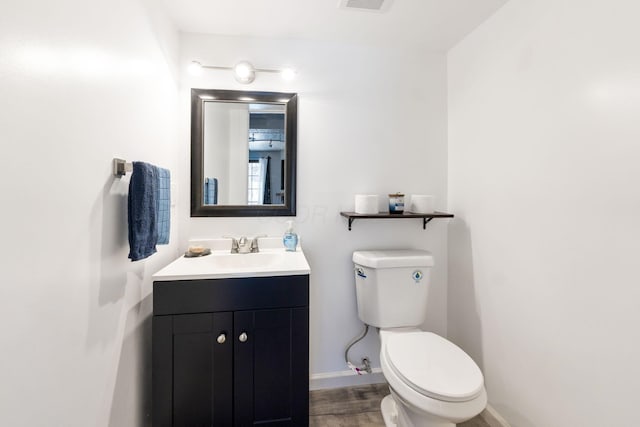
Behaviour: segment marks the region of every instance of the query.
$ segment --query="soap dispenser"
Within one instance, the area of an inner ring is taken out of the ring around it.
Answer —
[[[295,251],[298,244],[298,235],[294,232],[293,227],[293,220],[287,221],[288,227],[283,237],[283,243],[287,251]]]

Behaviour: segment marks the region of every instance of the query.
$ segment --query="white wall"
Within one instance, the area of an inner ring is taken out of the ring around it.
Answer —
[[[0,328],[2,343],[0,354],[0,426],[140,426],[149,424],[151,274],[177,255],[177,221],[173,221],[172,243],[146,261],[132,263],[127,259],[126,198],[128,179],[114,179],[111,172],[113,157],[152,162],[175,171],[178,146],[176,142],[176,80],[177,34],[151,3],[130,0],[60,1],[4,0],[0,17],[0,140],[3,162],[0,172],[0,193],[3,199],[0,226],[1,245]]]
[[[249,143],[248,139],[249,131],[249,109],[247,104],[236,104],[234,109],[230,110],[229,118],[230,122],[229,155],[228,159],[229,175],[229,204],[234,205],[242,205],[247,204],[248,198],[247,187],[248,189],[248,177]],[[233,167],[230,165],[244,165],[245,167]]]
[[[640,385],[640,328],[638,256],[640,252],[640,192],[637,187],[640,180],[640,54],[638,49],[640,4],[630,1],[512,0],[449,53],[449,207],[458,216],[449,228],[449,335],[477,360],[485,373],[490,402],[515,427],[590,427],[639,425],[638,392]]]
[[[217,199],[218,204],[229,204],[229,185],[231,180],[229,176],[229,151],[230,147],[229,140],[229,127],[230,115],[227,104],[209,103],[205,103],[203,110],[203,120],[204,124],[203,137],[203,151],[204,155],[203,162],[204,178],[218,178]],[[215,152],[218,155],[210,155]]]
[[[338,215],[341,210],[353,210],[353,194],[370,192],[382,195],[398,191],[437,195],[439,209],[446,208],[446,67],[444,54],[429,54],[404,45],[386,49],[355,45],[287,40],[243,38],[183,34],[181,38],[182,67],[183,71],[192,59],[208,65],[231,66],[241,59],[250,60],[257,68],[277,68],[293,65],[298,71],[298,78],[292,82],[283,82],[278,75],[259,73],[254,83],[248,86],[236,83],[231,72],[207,70],[199,77],[184,74],[181,100],[183,125],[182,144],[185,155],[181,174],[182,190],[186,195],[181,201],[181,245],[185,247],[188,238],[227,235],[252,235],[262,233],[279,236],[285,232],[284,218],[189,218],[188,182],[189,166],[189,92],[191,87],[295,92],[299,93],[298,138],[298,211],[296,226],[311,267],[311,374],[346,370],[343,360],[344,346],[362,329],[357,317],[351,258],[352,250],[370,248],[418,247],[432,250],[437,258],[427,326],[440,333],[445,333],[446,311],[446,221],[433,221],[424,232],[419,220],[355,221],[352,232],[347,230],[346,220]],[[363,344],[353,350],[354,359],[367,353],[378,366],[378,341],[374,334]]]

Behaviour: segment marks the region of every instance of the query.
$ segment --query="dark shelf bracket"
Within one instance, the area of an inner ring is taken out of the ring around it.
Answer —
[[[355,219],[354,217],[348,217],[348,229],[350,232],[352,228],[352,224]]]

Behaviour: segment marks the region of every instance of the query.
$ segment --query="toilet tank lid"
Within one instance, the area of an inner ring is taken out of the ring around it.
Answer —
[[[354,251],[352,259],[354,263],[363,266],[373,268],[388,268],[411,267],[432,267],[434,263],[433,257],[430,252],[424,250],[408,249],[401,249],[397,250],[382,250],[360,251]]]

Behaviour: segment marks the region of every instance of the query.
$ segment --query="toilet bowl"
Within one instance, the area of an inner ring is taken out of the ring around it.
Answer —
[[[486,407],[487,397],[482,374],[477,366],[467,354],[454,344],[435,334],[414,329],[401,331],[381,330],[380,335],[382,344],[380,357],[382,370],[392,393],[384,399],[381,405],[386,427],[454,427],[456,423],[465,421],[479,414]]]

